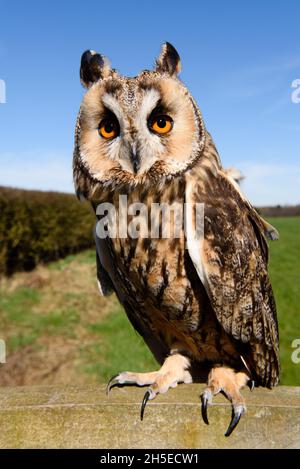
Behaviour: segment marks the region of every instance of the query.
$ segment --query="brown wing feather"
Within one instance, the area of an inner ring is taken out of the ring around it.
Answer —
[[[225,331],[236,339],[250,345],[250,353],[248,358],[262,386],[271,387],[278,383],[279,369],[279,341],[275,302],[267,270],[268,248],[264,233],[264,225],[257,213],[221,170],[204,158],[201,166],[194,170],[187,179],[187,202],[204,203],[204,237],[199,252],[195,253],[195,246],[188,246],[190,255],[207,292],[217,317]]]

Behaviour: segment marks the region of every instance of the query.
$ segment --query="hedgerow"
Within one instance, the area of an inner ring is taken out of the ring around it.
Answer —
[[[40,263],[44,263],[61,258],[69,254],[74,253],[92,246],[93,242],[92,230],[95,222],[95,216],[87,203],[79,203],[74,195],[51,192],[31,191],[0,187],[0,274],[9,275],[16,271],[30,270]]]

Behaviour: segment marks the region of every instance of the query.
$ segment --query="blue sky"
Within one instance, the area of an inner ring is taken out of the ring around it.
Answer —
[[[201,109],[208,129],[212,134],[224,165],[238,167],[247,176],[242,186],[252,202],[258,205],[300,203],[300,105],[292,102],[292,82],[300,77],[300,5],[299,1],[192,1],[94,1],[13,1],[0,3],[0,78],[6,82],[6,104],[0,104],[0,185],[73,192],[71,168],[74,124],[83,93],[78,76],[80,58],[84,49],[94,49],[108,56],[113,66],[125,75],[136,75],[141,69],[151,68],[163,42],[168,40],[178,49],[182,60],[181,78],[190,89]]]

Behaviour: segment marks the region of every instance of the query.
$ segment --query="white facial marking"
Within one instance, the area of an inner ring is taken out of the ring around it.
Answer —
[[[138,116],[138,119],[144,122],[147,122],[147,119],[160,100],[160,96],[159,92],[155,89],[151,89],[148,91],[146,91],[145,95],[142,102]]]
[[[135,121],[136,128],[138,129],[138,145],[141,156],[141,165],[140,172],[142,173],[148,170],[158,158],[163,151],[164,147],[161,142],[160,137],[150,132],[148,126],[148,118],[157,105],[160,99],[160,95],[158,91],[153,88],[145,93],[141,106],[137,114]]]
[[[107,107],[110,111],[114,113],[118,120],[120,125],[120,128],[124,126],[124,122],[122,114],[122,110],[117,99],[115,97],[108,93],[107,93],[103,95],[102,100],[103,103],[105,107]]]
[[[102,102],[104,106],[108,109],[115,115],[118,120],[120,128],[120,135],[107,143],[107,153],[108,157],[112,160],[117,160],[122,159],[122,155],[124,152],[124,147],[122,144],[122,140],[121,136],[124,132],[125,128],[125,122],[122,113],[123,112],[117,99],[109,93],[105,93],[102,97]],[[128,170],[130,166],[127,163],[127,167],[122,169]]]

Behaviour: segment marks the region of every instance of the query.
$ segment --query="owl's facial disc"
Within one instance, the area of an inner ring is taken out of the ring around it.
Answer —
[[[160,165],[165,167],[167,171],[175,171],[188,161],[198,138],[192,101],[186,96],[185,89],[178,80],[171,77],[146,74],[133,78],[119,78],[104,80],[91,87],[84,97],[81,109],[81,153],[83,162],[87,167],[93,178],[101,180],[108,177],[107,172],[116,170],[123,171],[137,180],[148,173],[154,165]]]
[[[97,185],[104,187],[133,186],[139,184],[157,184],[165,180],[182,174],[194,165],[199,158],[205,145],[206,133],[201,114],[189,92],[177,77],[181,67],[180,58],[175,48],[170,43],[165,43],[157,60],[153,71],[146,70],[132,78],[120,75],[116,70],[111,68],[105,57],[91,50],[84,52],[81,59],[80,78],[87,91],[83,99],[76,127],[74,159],[74,174],[77,190],[86,193],[87,180],[92,188]]]
[[[109,113],[109,118],[105,117],[100,124],[100,136],[107,141],[106,152],[110,159],[118,163],[123,170],[134,175],[144,174],[154,163],[159,158],[159,154],[163,149],[160,139],[172,130],[173,124],[173,119],[165,113],[163,107],[158,105],[160,98],[159,92],[155,89],[144,91],[138,86],[137,81],[132,80],[126,83],[120,91],[117,96],[111,93],[104,93],[102,97],[102,103],[106,110],[105,113]],[[102,127],[104,123],[107,127],[106,130],[113,129],[113,133],[107,133]]]
[[[78,135],[75,159],[82,165],[86,177],[93,181],[116,186],[126,183],[134,185],[148,181],[152,184],[162,178],[180,175],[195,163],[202,151],[205,139],[205,131],[200,112],[185,86],[177,78],[180,68],[180,60],[178,52],[167,42],[163,47],[160,55],[156,62],[155,70],[141,72],[138,76],[131,78],[119,75],[115,70],[110,68],[105,57],[92,51],[87,51],[82,55],[80,74],[82,83],[88,89],[82,101],[78,123]]]

